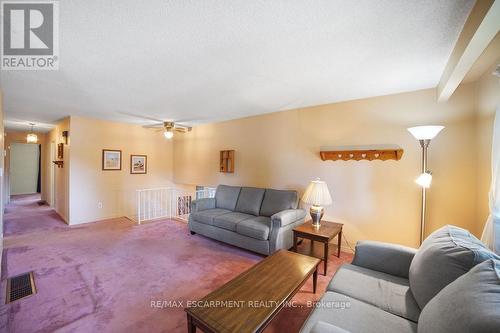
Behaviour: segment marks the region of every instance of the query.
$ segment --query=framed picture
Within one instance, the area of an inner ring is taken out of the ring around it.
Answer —
[[[111,150],[103,149],[102,154],[102,170],[121,170],[122,166],[122,161],[121,150]]]
[[[131,155],[130,158],[130,173],[133,174],[146,174],[147,172],[147,156],[145,155]]]

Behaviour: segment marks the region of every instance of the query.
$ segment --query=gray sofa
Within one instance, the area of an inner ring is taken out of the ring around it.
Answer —
[[[199,199],[192,202],[188,225],[192,234],[196,233],[233,245],[266,255],[271,254],[280,249],[290,249],[293,245],[293,228],[305,222],[306,211],[302,209],[297,209],[298,201],[297,191],[268,189],[248,187],[242,187],[219,185],[214,198]]]
[[[457,227],[445,226],[432,234],[426,239],[418,250],[397,245],[370,241],[358,242],[352,264],[343,264],[331,280],[325,293],[301,329],[301,333],[390,332],[407,332],[432,333],[500,332],[500,257],[491,252],[476,238],[467,231]]]

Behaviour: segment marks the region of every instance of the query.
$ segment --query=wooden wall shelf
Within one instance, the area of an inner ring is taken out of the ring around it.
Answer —
[[[233,150],[224,150],[220,151],[220,172],[227,173],[234,173],[234,157],[235,151]]]
[[[352,160],[370,160],[368,161],[377,160],[400,160],[404,152],[402,148],[396,145],[382,145],[378,146],[349,146],[327,147],[321,147],[320,154],[322,161],[330,160],[334,161],[341,160],[345,161]]]

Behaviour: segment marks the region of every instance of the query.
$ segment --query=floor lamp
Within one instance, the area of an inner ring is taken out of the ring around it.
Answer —
[[[432,173],[427,167],[427,152],[430,142],[445,126],[417,126],[406,129],[419,141],[422,151],[422,168],[421,173],[415,181],[419,185],[422,187],[421,211],[420,228],[420,245],[423,242],[425,234],[425,225],[426,203],[426,189],[430,187],[432,179]]]

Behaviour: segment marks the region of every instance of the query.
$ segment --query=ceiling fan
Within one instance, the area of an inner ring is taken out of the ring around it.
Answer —
[[[191,131],[192,127],[185,125],[173,122],[174,121],[164,121],[164,122],[156,124],[142,126],[145,128],[156,128],[163,127],[157,131],[162,131],[165,137],[165,138],[169,139],[173,138],[174,134],[174,131],[182,133],[186,133]]]
[[[153,124],[144,125],[143,128],[156,128],[163,133],[166,139],[172,139],[174,135],[174,132],[186,133],[191,131],[193,127],[180,123],[183,122],[193,121],[191,120],[184,120],[180,122],[176,122],[169,120],[162,120],[152,117],[132,113],[124,112],[118,112],[118,113],[134,117],[149,120],[157,122]]]

